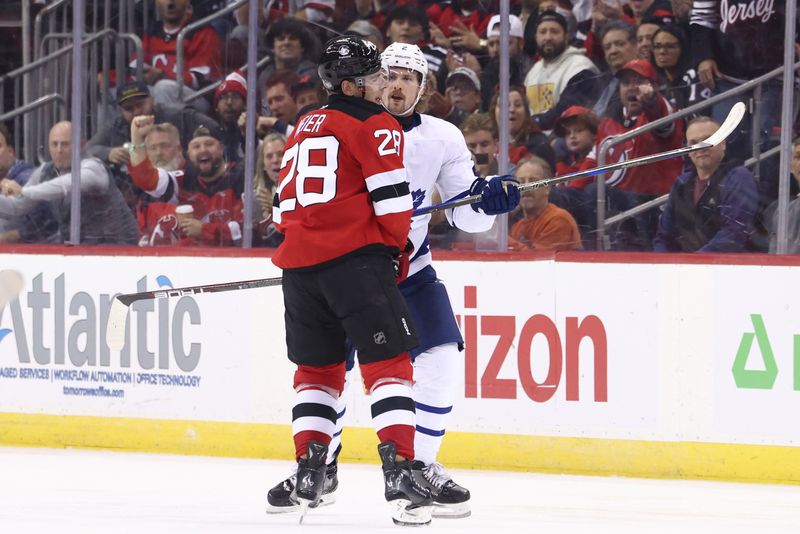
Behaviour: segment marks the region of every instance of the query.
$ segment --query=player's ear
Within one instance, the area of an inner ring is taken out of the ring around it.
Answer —
[[[351,80],[347,79],[341,82],[341,91],[343,95],[350,96],[359,96],[358,86]]]

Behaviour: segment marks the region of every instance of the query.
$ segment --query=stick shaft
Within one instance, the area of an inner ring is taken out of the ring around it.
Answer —
[[[630,160],[621,161],[603,166],[542,180],[519,185],[518,188],[521,193],[526,191],[571,181],[582,178],[592,177],[612,171],[651,163],[684,155],[696,151],[711,147],[712,145],[703,142],[661,153],[641,157]],[[472,195],[454,201],[437,204],[418,209],[413,212],[413,216],[423,215],[432,212],[444,210],[475,203],[481,200],[481,195]]]
[[[723,123],[718,130],[707,139],[695,144],[664,152],[609,164],[601,167],[576,172],[539,181],[523,184],[518,187],[520,192],[575,180],[604,174],[611,171],[638,166],[676,157],[715,146],[727,138],[735,129],[742,120],[745,110],[744,103],[738,102],[731,110]],[[417,216],[479,202],[481,199],[481,195],[472,195],[455,200],[429,206],[415,210],[412,216]]]
[[[213,293],[258,288],[279,285],[283,282],[281,277],[232,282],[193,286],[120,295],[116,297],[121,302],[127,306],[139,300],[165,298],[172,298],[203,293]]]

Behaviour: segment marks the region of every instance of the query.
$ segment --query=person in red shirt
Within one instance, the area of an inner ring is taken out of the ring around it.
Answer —
[[[413,474],[415,418],[412,394],[413,373],[409,350],[418,344],[414,325],[397,283],[408,269],[407,246],[412,210],[412,199],[403,162],[403,131],[398,122],[378,104],[387,80],[376,45],[357,36],[342,36],[328,41],[320,60],[319,75],[331,96],[326,107],[302,115],[286,142],[272,216],[284,240],[271,260],[282,269],[288,358],[298,366],[294,376],[293,434],[298,468],[290,498],[303,515],[308,507],[327,503],[325,497],[333,491],[326,467],[327,450],[336,428],[338,398],[344,386],[348,339],[355,347],[366,391],[370,392],[373,420],[380,442],[378,449],[385,480],[385,497],[391,506],[394,523],[419,525],[431,522],[431,493],[418,485]],[[279,513],[293,508],[269,504],[268,511]]]
[[[597,135],[598,157],[601,144],[606,138],[623,134],[670,114],[673,109],[656,88],[657,75],[654,66],[647,60],[635,59],[625,64],[616,74],[620,81],[619,92],[620,99],[609,106],[608,113],[601,119]],[[609,209],[624,211],[669,192],[674,181],[681,172],[682,160],[677,157],[662,161],[615,171],[606,177]],[[612,147],[606,157],[606,163],[612,163],[676,149],[684,145],[683,120],[677,120]],[[657,222],[658,214],[654,209],[636,217],[636,237],[629,242],[623,237],[618,247],[649,251]]]
[[[244,183],[241,167],[223,160],[224,147],[221,132],[217,126],[199,126],[192,135],[187,149],[189,161],[183,170],[171,171],[155,167],[147,156],[145,139],[154,127],[154,116],[136,116],[131,123],[131,158],[128,169],[134,184],[143,191],[137,204],[137,213],[140,231],[140,243],[152,245],[174,244],[181,245],[229,246],[240,243],[242,234],[243,214],[242,196]],[[190,205],[193,209],[193,216],[176,218],[175,210],[178,205]]]
[[[183,92],[179,94],[178,89],[176,68],[177,50],[176,46],[177,34],[193,20],[190,0],[155,0],[160,20],[154,21],[142,36],[144,80],[150,88],[156,103],[181,104],[185,98],[192,95],[195,91],[221,78],[222,72],[221,42],[215,30],[210,26],[203,27],[193,32],[183,41],[184,51],[184,72],[180,73],[183,80]],[[191,101],[192,105],[206,114],[210,109],[208,101],[200,97]],[[138,58],[134,58],[130,65],[131,69],[135,68]]]
[[[580,106],[571,106],[564,111],[555,123],[553,132],[563,143],[566,151],[556,165],[556,174],[560,176],[588,170],[597,166],[595,144],[599,120],[590,109]],[[594,183],[594,177],[571,180],[551,189],[550,201],[556,205],[567,210],[575,219],[584,238],[596,226],[596,190],[586,191],[587,186]],[[587,248],[591,245],[587,239]]]
[[[459,50],[467,50],[479,53],[484,46],[479,36],[484,35],[492,14],[485,9],[482,3],[477,0],[454,0],[446,4],[434,3],[425,10],[430,19],[442,32],[444,36],[449,38],[450,47]]]

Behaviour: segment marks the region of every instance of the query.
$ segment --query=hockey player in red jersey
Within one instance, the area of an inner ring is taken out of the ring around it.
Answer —
[[[328,106],[302,116],[286,143],[273,210],[273,219],[285,238],[272,260],[282,269],[288,356],[297,366],[294,378],[295,397],[292,423],[298,468],[293,495],[302,510],[321,504],[328,450],[337,423],[336,403],[344,385],[348,339],[356,347],[364,386],[372,398],[372,416],[380,442],[378,448],[385,480],[385,498],[391,505],[393,521],[404,526],[430,523],[432,501],[429,491],[418,485],[413,476],[415,417],[412,395],[413,372],[408,350],[418,344],[414,326],[396,282],[393,261],[406,248],[413,204],[402,159],[403,135],[398,122],[377,103],[386,82],[378,50],[373,44],[353,35],[329,40],[320,59],[319,75],[331,96]]]

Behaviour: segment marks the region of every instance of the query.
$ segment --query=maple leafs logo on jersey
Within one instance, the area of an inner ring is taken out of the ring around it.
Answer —
[[[413,210],[419,208],[423,202],[425,198],[425,192],[421,189],[412,191]]]

